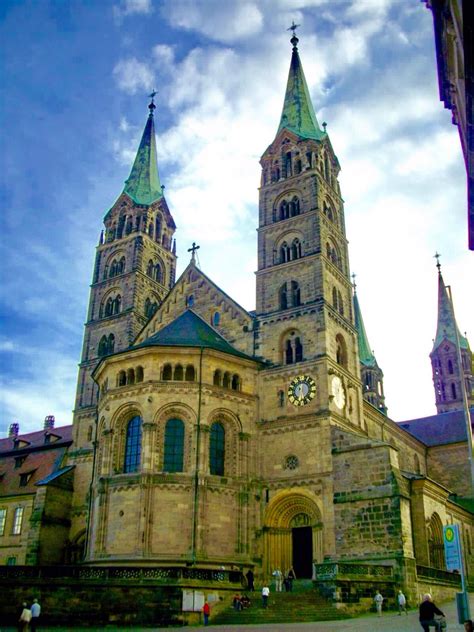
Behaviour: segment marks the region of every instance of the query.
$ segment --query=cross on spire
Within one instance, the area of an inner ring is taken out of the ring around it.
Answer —
[[[155,97],[157,93],[156,90],[153,90],[150,95],[148,95],[151,100],[151,101],[148,107],[150,111],[150,114],[152,114],[154,109],[156,109],[156,107],[154,103],[154,97]]]
[[[436,266],[438,268],[438,272],[440,275],[441,271],[441,265],[439,260],[441,256],[437,251],[434,256],[434,259],[435,257],[437,261]]]
[[[293,46],[293,48],[296,52],[297,48],[297,45],[299,41],[298,37],[297,37],[295,32],[296,30],[300,25],[295,24],[294,20],[293,22],[292,20],[292,25],[286,30],[291,30],[293,33],[292,37],[290,41]]]
[[[357,286],[355,281],[356,277],[356,275],[354,272],[351,276],[352,280],[352,286],[354,290],[354,294],[356,292],[356,288]]]
[[[191,262],[195,262],[195,252],[201,247],[195,244],[197,243],[193,242],[192,245],[192,247],[188,249],[189,250],[187,251],[192,253],[191,258]]]
[[[299,27],[301,26],[296,24],[295,23],[293,19],[292,24],[287,30],[291,30],[293,33],[293,35],[296,35],[295,30]]]

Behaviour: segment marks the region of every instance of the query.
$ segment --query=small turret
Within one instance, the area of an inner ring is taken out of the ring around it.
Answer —
[[[358,341],[359,356],[364,399],[370,403],[383,413],[387,415],[387,409],[385,405],[385,400],[383,386],[383,373],[378,364],[374,354],[370,347],[363,320],[356,290],[355,275],[353,275],[353,300],[355,320],[355,326],[357,331]]]

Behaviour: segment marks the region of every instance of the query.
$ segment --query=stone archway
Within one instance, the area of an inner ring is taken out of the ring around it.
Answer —
[[[313,494],[305,490],[287,490],[277,494],[268,505],[265,516],[264,531],[264,550],[263,571],[268,578],[274,569],[279,568],[284,573],[293,566],[297,577],[312,577],[312,562],[322,562],[323,557],[322,548],[322,525],[321,514]]]

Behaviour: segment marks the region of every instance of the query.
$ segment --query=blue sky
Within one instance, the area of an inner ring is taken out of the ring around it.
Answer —
[[[156,121],[160,176],[170,208],[177,224],[178,274],[188,262],[187,249],[192,241],[200,243],[200,264],[204,272],[248,309],[254,309],[259,158],[277,131],[291,52],[287,28],[293,20],[299,24],[300,54],[319,122],[325,121],[340,164],[351,268],[357,274],[358,292],[369,339],[384,373],[388,412],[396,421],[434,413],[434,398],[429,357],[436,326],[437,283],[434,252],[441,251],[444,279],[452,286],[460,329],[474,342],[473,258],[467,249],[465,173],[457,131],[438,96],[431,14],[421,2],[406,0],[250,0],[186,2],[182,0],[50,1],[3,0],[0,6],[0,38],[2,53],[1,131],[3,140],[0,194],[3,211],[0,357],[2,370],[0,434],[18,419],[22,431],[39,429],[46,414],[55,414],[58,426],[70,422],[95,248],[104,216],[124,187],[147,115],[147,94],[154,88],[158,91]]]

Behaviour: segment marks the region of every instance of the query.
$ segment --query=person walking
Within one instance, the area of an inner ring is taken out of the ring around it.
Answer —
[[[287,587],[288,592],[291,592],[293,588],[293,582],[296,578],[296,575],[293,568],[291,566],[286,575],[286,579]]]
[[[39,620],[41,612],[41,607],[39,603],[37,598],[34,598],[33,601],[31,608],[31,632],[36,632],[39,622]]]
[[[29,632],[30,628],[31,614],[31,610],[27,608],[27,603],[23,601],[22,609],[19,620],[19,632]]]
[[[273,571],[272,575],[274,576],[275,580],[275,591],[277,592],[282,592],[283,576],[282,571],[278,568],[277,568]]]
[[[430,625],[435,627],[436,632],[441,632],[442,629],[440,620],[435,619],[435,615],[444,617],[445,616],[443,612],[437,608],[430,594],[425,594],[419,608],[419,618],[420,624],[424,631],[425,632],[429,632]]]
[[[268,602],[270,591],[269,587],[265,584],[262,589],[262,602],[263,608],[267,608],[268,606]]]
[[[381,617],[382,615],[382,606],[384,598],[383,597],[379,591],[380,590],[377,590],[374,599],[375,606],[376,608],[377,616]]]
[[[210,608],[209,603],[205,600],[202,611],[203,612],[204,624],[205,626],[209,626]]]
[[[406,606],[406,598],[401,589],[398,591],[397,600],[400,617],[402,613],[403,610],[407,616],[408,614]]]
[[[253,572],[250,568],[246,574],[247,586],[248,591],[254,592],[254,576]]]

